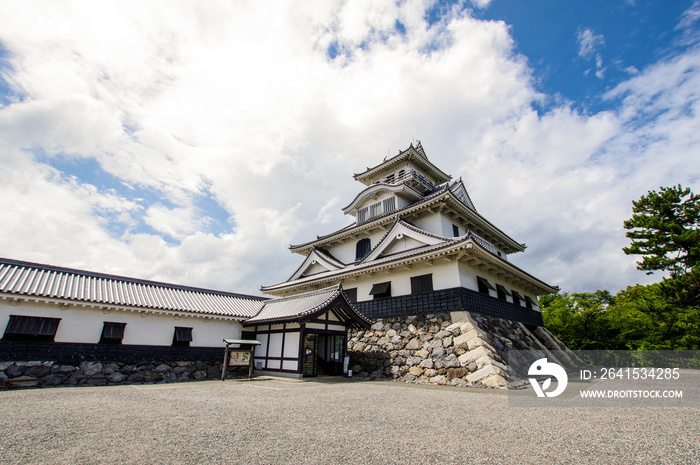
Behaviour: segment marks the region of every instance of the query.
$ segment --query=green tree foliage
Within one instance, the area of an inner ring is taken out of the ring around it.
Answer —
[[[622,248],[627,255],[643,255],[642,260],[638,264],[638,269],[646,271],[650,274],[654,271],[670,271],[672,276],[691,270],[700,259],[700,195],[693,194],[689,188],[684,188],[680,185],[672,187],[661,187],[659,192],[651,191],[637,201],[633,201],[633,217],[622,224],[629,231],[625,234],[632,240],[630,247]]]
[[[545,326],[571,349],[580,350],[696,350],[700,349],[700,309],[697,304],[691,305],[669,298],[667,287],[672,286],[677,292],[679,284],[668,279],[663,282],[646,286],[638,285],[622,290],[613,296],[607,291],[597,291],[593,293],[558,294],[541,297],[540,304]],[[680,291],[685,296],[687,287]]]
[[[597,291],[593,293],[560,294],[541,297],[540,303],[545,325],[571,349],[688,350],[700,350],[700,269],[697,265],[700,259],[700,197],[680,185],[670,188],[661,188],[659,192],[651,191],[634,203],[633,217],[623,223],[632,244],[622,250],[627,254],[643,255],[637,269],[648,271],[669,271],[670,276],[655,284],[630,286],[613,296],[608,291]]]
[[[542,311],[544,324],[551,331],[570,348],[580,350],[593,350],[610,348],[609,342],[612,335],[608,326],[605,322],[607,309],[614,303],[614,297],[607,291],[597,291],[593,293],[582,293],[549,295],[540,298],[540,307]]]

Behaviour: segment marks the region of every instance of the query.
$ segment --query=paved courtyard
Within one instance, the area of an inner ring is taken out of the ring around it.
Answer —
[[[281,463],[522,464],[634,464],[700,464],[700,409],[622,408],[537,409],[508,407],[506,393],[496,390],[407,385],[395,382],[367,382],[339,379],[298,380],[265,378],[252,380],[195,382],[176,384],[41,389],[0,392],[0,461],[4,464],[170,464]]]

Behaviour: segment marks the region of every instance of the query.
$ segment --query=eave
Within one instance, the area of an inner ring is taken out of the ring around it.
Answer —
[[[282,306],[282,310],[267,312],[265,307],[258,315],[244,322],[244,326],[251,326],[265,324],[275,324],[296,322],[302,324],[328,311],[339,313],[343,323],[356,328],[369,328],[372,322],[361,314],[347,299],[340,285],[330,287],[297,295],[266,301],[266,305],[273,306]],[[285,304],[293,302],[293,309],[291,313],[285,311]],[[307,307],[303,304],[311,299],[314,303]],[[297,311],[294,307],[299,308],[300,304],[303,310]],[[318,297],[322,298],[319,302]]]
[[[330,284],[336,284],[346,279],[393,269],[410,268],[416,264],[427,263],[433,265],[443,260],[452,261],[465,261],[471,265],[497,276],[502,276],[504,281],[511,282],[537,295],[550,294],[558,291],[558,287],[551,286],[529,274],[506,260],[493,254],[480,245],[472,238],[467,236],[461,240],[452,240],[436,246],[427,246],[391,256],[383,257],[372,262],[351,265],[344,269],[333,272],[323,273],[291,282],[285,282],[274,285],[260,287],[262,292],[272,295],[284,295],[315,286],[326,286]]]
[[[316,240],[305,243],[290,246],[290,251],[306,256],[313,246],[320,247],[337,242],[341,242],[355,238],[359,236],[369,235],[369,231],[378,228],[389,229],[397,218],[409,219],[428,209],[437,212],[442,212],[446,209],[451,209],[446,214],[453,213],[456,218],[463,218],[465,223],[471,222],[482,229],[475,232],[496,245],[506,253],[521,252],[525,250],[526,245],[517,242],[465,204],[454,195],[445,185],[436,195],[429,196],[404,208],[376,218],[360,225],[352,224],[333,233],[323,236],[318,236]]]
[[[424,156],[420,155],[412,145],[409,148],[388,160],[381,163],[360,173],[353,174],[354,179],[367,185],[371,185],[371,180],[384,171],[389,171],[398,165],[405,162],[411,162],[425,170],[428,174],[434,178],[436,184],[440,184],[452,180],[451,176],[445,173],[433,164]]]
[[[344,214],[350,214],[354,216],[357,208],[364,199],[375,194],[383,191],[392,193],[414,201],[421,199],[422,195],[414,189],[404,184],[396,185],[392,185],[384,183],[378,183],[370,186],[362,191],[355,197],[351,203],[342,209]]]
[[[0,292],[0,300],[9,300],[11,305],[21,306],[23,302],[29,302],[40,303],[58,306],[60,310],[66,310],[72,308],[101,309],[103,313],[107,314],[113,311],[134,312],[139,314],[144,317],[150,314],[168,316],[176,318],[184,317],[234,321],[244,321],[251,317],[227,314],[203,313],[194,311],[162,309],[163,308],[140,307],[131,305],[103,303],[74,300],[62,298],[28,295]],[[264,300],[269,300],[269,298],[264,298]]]

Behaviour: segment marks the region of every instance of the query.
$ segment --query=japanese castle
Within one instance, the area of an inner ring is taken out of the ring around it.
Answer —
[[[343,373],[350,331],[370,328],[377,319],[456,312],[468,312],[502,319],[535,330],[543,325],[536,297],[558,291],[509,262],[508,255],[525,250],[525,245],[514,240],[478,213],[461,179],[454,180],[430,161],[420,142],[353,177],[365,186],[342,211],[355,218],[349,226],[289,248],[304,257],[301,264],[286,281],[260,287],[270,298],[190,287],[36,263],[0,258],[0,361],[48,361],[52,363],[77,364],[87,360],[132,364],[142,361],[217,361],[224,355],[225,340],[255,341],[254,366],[258,373],[274,373],[300,377]]]
[[[395,156],[353,176],[366,187],[342,210],[356,219],[349,226],[307,242],[290,246],[290,250],[306,258],[288,280],[260,288],[265,293],[276,296],[289,296],[340,284],[348,299],[369,319],[460,310],[466,310],[538,325],[542,324],[536,296],[558,292],[558,288],[548,285],[514,265],[507,259],[510,254],[524,251],[525,245],[514,240],[478,213],[461,179],[454,180],[430,161],[421,144],[417,143]]]

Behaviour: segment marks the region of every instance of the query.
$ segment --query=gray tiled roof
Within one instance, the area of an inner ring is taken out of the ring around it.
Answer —
[[[253,318],[247,320],[244,324],[249,325],[279,321],[297,320],[314,314],[340,299],[344,300],[344,305],[337,308],[343,317],[348,320],[369,327],[371,322],[356,310],[343,296],[341,285],[331,287],[283,298],[277,298],[268,300],[259,314]]]
[[[325,304],[338,296],[339,292],[338,286],[334,286],[325,289],[283,298],[272,299],[268,300],[260,313],[246,322],[248,324],[264,321],[290,318],[302,316],[313,313]]]
[[[77,303],[115,305],[158,310],[158,309],[193,313],[246,318],[256,315],[268,299],[261,297],[149,281],[40,264],[0,258],[0,292],[22,296],[50,298],[73,301]]]

